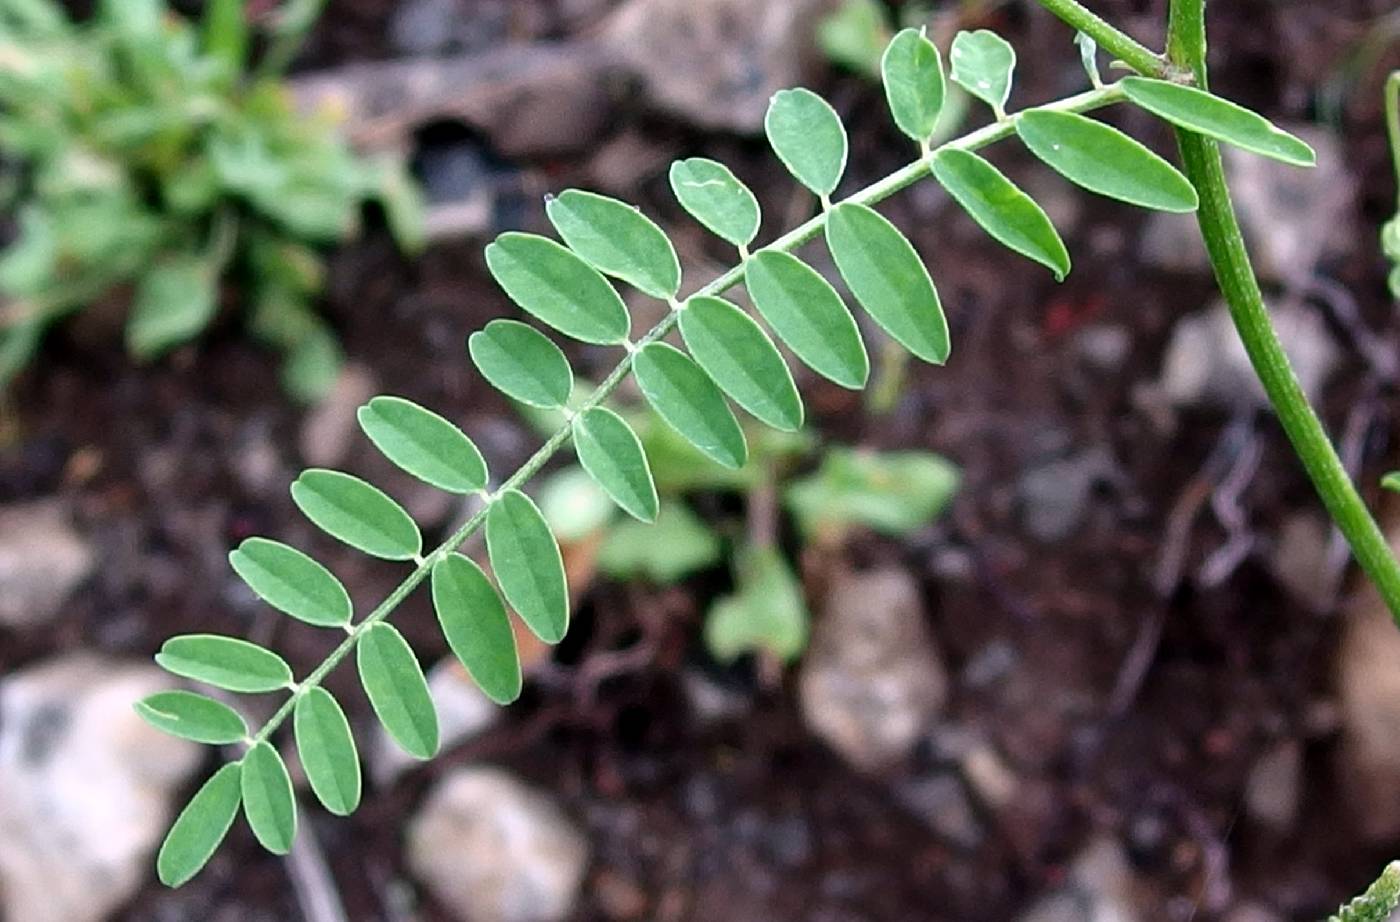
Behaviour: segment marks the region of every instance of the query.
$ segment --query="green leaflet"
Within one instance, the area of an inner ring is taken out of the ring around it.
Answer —
[[[645,522],[654,522],[657,512],[658,498],[646,456],[636,435],[621,417],[607,408],[595,407],[575,417],[572,423],[572,432],[577,455],[581,465],[618,506],[631,515]]]
[[[813,192],[826,199],[834,192],[845,170],[848,148],[845,130],[835,110],[820,96],[804,88],[781,90],[773,96],[765,117],[765,131],[773,150],[792,175]]]
[[[178,636],[168,639],[154,658],[157,664],[170,673],[234,692],[255,693],[276,691],[291,685],[293,678],[292,670],[280,656],[245,640],[217,635],[198,634]]]
[[[352,813],[360,803],[362,783],[358,755],[349,724],[339,704],[331,694],[321,687],[310,687],[303,692],[294,709],[294,734],[301,763],[311,786],[318,799],[332,813],[343,816]]]
[[[233,762],[224,765],[211,776],[183,809],[167,834],[157,857],[158,877],[164,885],[173,888],[179,887],[195,876],[206,864],[227,834],[237,815],[241,800],[241,762]]]
[[[369,555],[389,560],[413,560],[422,550],[421,534],[411,517],[392,499],[375,487],[356,477],[332,470],[310,469],[303,472],[291,486],[291,494],[296,505],[313,523],[332,536]]]
[[[950,54],[952,80],[992,108],[999,119],[1005,118],[1005,105],[1009,98],[1016,59],[1015,52],[1011,45],[994,32],[987,30],[978,30],[973,32],[959,32],[952,43]]]
[[[362,430],[385,456],[404,471],[425,482],[446,491],[466,494],[482,489],[487,481],[487,467],[477,447],[459,428],[441,416],[405,399],[389,396],[377,396],[359,409],[357,415]]]
[[[233,569],[254,593],[273,607],[297,619],[316,626],[337,627],[349,623],[353,610],[349,595],[339,580],[317,561],[293,547],[264,538],[248,538],[229,554],[229,561]]]
[[[888,102],[894,121],[901,131],[920,144],[925,144],[933,134],[942,109],[945,93],[945,81],[941,56],[936,46],[919,30],[908,28],[898,33],[885,49],[881,65],[882,77]]]
[[[533,501],[517,490],[505,490],[492,503],[486,518],[486,539],[490,561],[505,598],[531,630],[546,643],[558,643],[566,633],[569,618],[568,595],[560,550],[545,520]]]
[[[501,235],[485,249],[485,257],[490,272],[510,298],[527,312],[566,335],[587,343],[610,345],[625,341],[630,330],[630,321],[620,296],[600,273],[578,256],[558,243],[538,235],[510,232]]]
[[[937,292],[922,260],[909,242],[895,226],[868,206],[846,202],[833,209],[826,224],[826,240],[841,275],[857,300],[887,333],[921,359],[936,364],[945,363],[950,351],[949,331]]]
[[[432,759],[439,747],[439,730],[436,712],[421,668],[412,650],[398,631],[387,623],[379,622],[366,629],[357,646],[357,664],[362,684],[375,712],[388,734],[406,753],[420,760]]]
[[[514,634],[506,611],[498,593],[475,562],[457,553],[451,553],[437,562],[432,569],[431,586],[434,605],[443,633],[455,655],[484,693],[499,704],[509,704],[520,695],[522,684],[521,670]]]
[[[283,760],[272,746],[265,741],[254,744],[244,756],[241,782],[244,813],[255,836],[263,847],[274,854],[285,855],[290,851],[296,832],[296,810],[291,782]]]
[[[469,337],[468,348],[474,363],[488,381],[508,397],[534,407],[552,409],[565,406],[572,392],[574,382],[572,370],[562,350],[542,333],[526,324],[511,320],[498,319],[492,321]]]
[[[670,168],[669,179],[674,194],[684,209],[701,224],[716,235],[738,247],[746,247],[758,233],[761,220],[760,206],[753,194],[724,164],[705,158],[691,158],[674,162]]]
[[[665,343],[654,342],[641,349],[634,357],[633,371],[637,382],[648,402],[672,428],[708,457],[725,467],[740,468],[747,461],[747,448],[744,436],[734,415],[717,386],[699,366],[681,351]]]
[[[800,584],[782,555],[774,548],[750,548],[737,555],[736,593],[718,600],[707,613],[704,628],[704,639],[707,647],[718,660],[728,662],[747,652],[756,651],[768,652],[787,662],[800,655],[807,643],[809,616]]]
[[[230,744],[243,740],[248,732],[243,718],[235,711],[223,703],[199,694],[182,690],[172,690],[153,694],[136,703],[135,708],[142,718],[154,727],[174,736],[196,742],[214,745]]]
[[[1192,212],[1198,207],[1198,197],[1190,182],[1169,163],[1132,138],[1112,127],[1077,114],[1034,108],[1019,114],[1015,120],[1017,134],[1035,155],[1069,180],[1093,192],[1144,207],[1173,212]]]
[[[686,345],[696,362],[734,401],[763,422],[781,430],[794,431],[802,427],[803,407],[790,372],[776,347],[758,324],[747,314],[732,303],[716,297],[693,297],[679,316],[679,326]]]
[[[863,389],[869,374],[869,360],[854,319],[837,293],[821,275],[792,255],[780,251],[765,250],[757,253],[745,265],[746,284],[756,307],[781,340],[786,343],[803,362],[821,375],[848,389]]]
[[[218,305],[215,274],[199,255],[188,254],[175,257],[155,266],[142,277],[134,298],[126,329],[127,346],[140,359],[150,359],[197,336],[210,322]]]
[[[1009,180],[994,166],[976,154],[955,148],[945,148],[935,155],[932,162],[932,173],[959,205],[996,240],[1011,249],[1048,267],[1060,282],[1070,270],[1070,257],[1052,222],[1038,204]]]
[[[644,293],[664,301],[674,297],[680,288],[681,274],[679,262],[673,247],[663,231],[636,208],[622,201],[585,191],[569,189],[546,203],[547,216],[568,247],[599,271],[625,281]]]
[[[1310,167],[1316,164],[1316,153],[1307,143],[1275,126],[1262,116],[1233,102],[1194,87],[1134,76],[1122,79],[1120,85],[1129,99],[1142,108],[1179,127],[1205,135],[1254,153],[1297,166]]]

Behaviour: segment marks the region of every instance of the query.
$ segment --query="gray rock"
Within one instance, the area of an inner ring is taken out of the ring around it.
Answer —
[[[501,43],[508,38],[510,9],[507,2],[495,0],[409,0],[397,6],[390,24],[390,41],[399,52],[409,55],[431,55],[449,52],[476,51]]]
[[[446,750],[486,731],[500,719],[503,709],[487,697],[472,680],[454,657],[448,656],[431,668],[427,676],[428,686],[438,717],[441,750]],[[393,742],[381,725],[375,722],[375,740],[370,759],[371,772],[377,784],[387,785],[405,771],[422,763],[406,753]]]
[[[1145,917],[1138,892],[1139,887],[1125,854],[1116,840],[1105,836],[1092,841],[1076,858],[1065,886],[1037,900],[1018,917],[1018,922],[1137,922]]]
[[[1022,506],[1022,516],[1027,532],[1037,540],[1048,543],[1058,542],[1073,532],[1083,520],[1094,485],[1113,476],[1115,466],[1112,456],[1106,449],[1098,446],[1066,458],[1053,460],[1027,471],[1020,479],[1018,493]]]
[[[1300,511],[1290,515],[1283,522],[1277,537],[1271,546],[1267,559],[1268,565],[1275,578],[1297,600],[1315,611],[1327,610],[1335,603],[1337,580],[1330,559],[1331,526],[1322,516],[1310,512]]]
[[[985,833],[961,780],[951,774],[935,774],[899,782],[894,788],[895,799],[938,836],[963,849],[975,849],[982,843]]]
[[[43,500],[0,509],[0,626],[14,628],[32,628],[43,624],[56,615],[72,593],[92,571],[95,556],[87,541],[70,526],[64,507],[57,500]]]
[[[3,897],[3,917],[18,922],[93,922],[104,918],[136,892],[151,871],[151,854],[171,821],[172,796],[199,763],[201,747],[165,735],[146,725],[132,709],[132,702],[169,686],[169,677],[153,666],[75,655],[22,669],[0,682],[0,893]]]
[[[567,916],[573,908],[588,861],[588,843],[547,794],[529,787],[502,771],[482,766],[457,769],[438,783],[410,823],[407,834],[407,861],[412,872],[452,914],[466,922],[553,922]]]
[[[799,681],[800,709],[807,726],[857,768],[875,772],[904,758],[940,713],[946,701],[948,682],[943,662],[928,629],[919,589],[908,573],[898,568],[838,576],[816,625]]]
[[[378,385],[372,373],[365,367],[351,363],[345,365],[330,392],[305,416],[300,429],[299,446],[303,459],[312,466],[324,467],[336,465],[344,460],[358,431],[357,412],[359,407],[378,393]]]
[[[1265,752],[1253,765],[1247,778],[1244,796],[1246,811],[1251,818],[1277,833],[1287,833],[1295,824],[1299,813],[1302,785],[1303,751],[1300,741],[1288,738]]]

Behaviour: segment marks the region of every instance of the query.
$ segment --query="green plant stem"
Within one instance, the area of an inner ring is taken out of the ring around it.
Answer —
[[[293,689],[292,695],[279,707],[252,738],[253,743],[266,741],[291,714],[297,701],[307,688],[316,687],[349,655],[369,627],[388,618],[400,603],[428,576],[434,564],[458,547],[483,526],[492,499],[488,497],[486,505],[424,559],[370,614],[353,627],[326,659]],[[929,175],[932,154],[946,148],[974,151],[1008,137],[1015,133],[1014,118],[998,121],[947,142],[925,156],[850,196],[847,201],[873,206]],[[538,472],[570,438],[571,428],[566,422],[500,487],[498,492],[521,487]],[[1109,85],[1038,107],[1055,111],[1085,113],[1122,100],[1125,95],[1117,85]],[[826,223],[827,209],[761,249],[790,252],[818,236]],[[601,404],[631,371],[634,352],[630,351],[574,413],[579,414]],[[744,269],[742,262],[698,290],[693,296],[719,296],[742,281]],[[639,341],[637,348],[664,338],[673,328],[679,316],[674,309]]]
[[[1395,70],[1389,76],[1385,85],[1385,117],[1390,148],[1392,156],[1396,180],[1397,212],[1400,212],[1400,70]]]
[[[1153,51],[1106,21],[1076,0],[1040,0],[1042,6],[1072,27],[1093,39],[1100,48],[1128,65],[1138,72],[1149,76],[1166,77],[1170,75],[1170,65],[1166,57]]]

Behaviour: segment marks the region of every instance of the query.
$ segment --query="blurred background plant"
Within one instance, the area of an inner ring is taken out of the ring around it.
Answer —
[[[54,0],[2,0],[0,7],[0,205],[17,213],[18,235],[0,255],[0,390],[30,362],[51,324],[90,305],[114,301],[124,308],[127,352],[138,360],[151,360],[201,334],[220,313],[222,283],[236,278],[248,332],[283,355],[282,380],[287,393],[302,401],[315,400],[335,381],[342,359],[335,335],[313,307],[325,279],[320,249],[355,236],[365,202],[378,202],[401,249],[415,253],[422,244],[419,196],[398,161],[359,159],[340,138],[330,117],[297,112],[280,78],[324,0],[293,0],[280,10],[254,64],[255,37],[243,0],[215,0],[197,23],[183,18],[159,0],[103,0],[91,20],[76,24]]]

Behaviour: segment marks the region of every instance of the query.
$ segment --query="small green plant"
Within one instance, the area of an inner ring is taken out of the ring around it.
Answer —
[[[1340,908],[1337,913],[1329,917],[1328,922],[1387,922],[1395,910],[1400,907],[1400,862],[1391,862],[1364,893]]]
[[[63,316],[102,299],[130,302],[124,331],[128,349],[137,359],[150,359],[199,335],[218,313],[220,281],[236,268],[247,281],[248,329],[284,355],[284,385],[295,397],[314,399],[335,379],[340,354],[336,339],[312,307],[325,273],[317,247],[344,241],[355,231],[364,201],[380,201],[402,245],[411,250],[420,244],[416,194],[396,163],[360,161],[337,137],[331,123],[296,112],[278,74],[321,3],[290,3],[258,71],[249,71],[251,33],[242,0],[212,0],[198,25],[171,12],[162,0],[104,0],[91,22],[75,25],[53,0],[5,0],[0,5],[0,148],[16,166],[5,178],[4,200],[18,211],[19,236],[0,256],[0,391],[31,360],[46,329]]]

